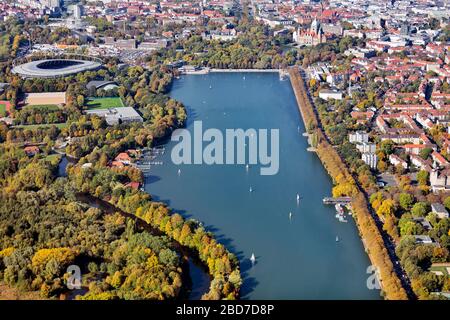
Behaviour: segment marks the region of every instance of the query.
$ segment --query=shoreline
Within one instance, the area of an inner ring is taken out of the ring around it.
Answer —
[[[212,68],[206,67],[199,70],[191,71],[185,71],[180,74],[183,75],[203,75],[211,73],[280,73],[284,70],[282,69],[226,69]]]
[[[355,222],[359,232],[360,237],[366,252],[372,265],[376,267],[379,272],[381,289],[385,299],[392,300],[408,300],[407,294],[394,270],[394,267],[383,241],[382,236],[373,218],[370,213],[367,200],[343,161],[335,149],[329,143],[320,123],[310,99],[305,82],[298,69],[294,67],[289,69],[289,73],[293,90],[306,132],[314,130],[318,135],[319,142],[316,149],[316,153],[325,169],[334,182],[336,182],[336,176],[341,175],[349,182],[355,184],[358,192],[352,198],[352,209]]]
[[[279,72],[283,69],[222,69],[212,68],[208,70],[210,71],[208,72],[217,73],[238,73],[242,72],[253,73],[274,73]]]

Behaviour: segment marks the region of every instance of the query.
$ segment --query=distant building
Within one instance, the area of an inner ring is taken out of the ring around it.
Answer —
[[[316,19],[312,22],[309,30],[297,29],[293,34],[293,41],[300,45],[312,46],[327,42],[327,39],[320,23]]]
[[[376,144],[372,143],[368,143],[364,142],[365,143],[358,143],[356,146],[357,149],[362,153],[375,153],[376,151]]]
[[[119,107],[121,108],[100,109],[86,110],[86,114],[94,114],[100,117],[104,117],[108,125],[112,125],[124,123],[137,122],[143,122],[143,118],[138,114],[134,108],[130,107]]]
[[[416,244],[436,244],[429,236],[423,235],[414,235],[415,240]]]
[[[118,84],[114,81],[96,80],[95,80],[87,83],[86,87],[88,90],[92,90],[92,88],[95,88],[95,90],[100,89],[106,90],[110,90],[118,87]]]
[[[442,204],[438,203],[432,203],[431,206],[432,212],[436,214],[440,219],[449,218],[449,214],[445,207]]]
[[[40,151],[39,147],[35,146],[28,146],[24,148],[24,151],[27,156],[31,157],[39,153]]]
[[[400,165],[401,166],[405,169],[409,168],[408,167],[408,163],[404,160],[397,156],[398,155],[391,154],[389,157],[389,161],[392,165],[396,166]]]
[[[105,45],[112,46],[113,46],[119,49],[132,50],[136,49],[136,40],[134,39],[121,39],[115,40],[114,37],[105,37],[104,40]]]
[[[235,29],[227,29],[225,28],[221,30],[214,30],[207,32],[202,33],[202,38],[205,40],[213,40],[226,41],[230,41],[236,38],[237,38],[237,33]]]
[[[361,159],[372,169],[376,169],[377,165],[377,160],[378,162],[377,155],[373,153],[364,153],[361,155]]]
[[[160,49],[165,48],[168,46],[169,42],[167,39],[159,38],[155,39],[147,40],[141,43],[138,47],[138,49],[143,50],[156,50]]]
[[[349,134],[349,142],[352,143],[368,143],[369,141],[369,134],[363,131],[356,131],[355,133]]]
[[[343,97],[342,92],[335,90],[333,90],[323,89],[319,91],[319,98],[326,100],[333,99],[338,100],[342,100]]]
[[[338,36],[342,36],[343,34],[343,29],[342,25],[338,24],[322,24],[322,29],[325,34],[330,34]]]
[[[433,170],[430,174],[430,184],[432,188],[433,192],[444,191],[449,191],[450,189],[450,169],[440,171],[438,170]]]

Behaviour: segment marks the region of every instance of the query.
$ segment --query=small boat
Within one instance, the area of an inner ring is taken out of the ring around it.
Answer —
[[[256,258],[254,254],[253,252],[250,258],[250,262],[251,260],[252,264],[255,264],[256,260]]]
[[[178,169],[178,175],[182,174],[181,173],[181,169]]]
[[[339,240],[338,236],[336,236],[336,242],[340,241]]]
[[[244,75],[243,78],[244,81],[246,79]]]
[[[292,219],[292,212],[290,212],[289,215],[289,219]]]
[[[253,190],[251,186],[249,189],[249,192],[253,192]]]
[[[210,84],[209,89],[212,89],[212,86]]]
[[[246,169],[248,172],[249,168],[249,165],[247,163],[246,165]]]
[[[296,197],[297,201],[298,203],[300,199],[300,195],[298,193]]]

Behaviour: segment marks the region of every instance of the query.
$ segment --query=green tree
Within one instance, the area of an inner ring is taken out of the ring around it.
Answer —
[[[414,197],[410,194],[406,193],[401,193],[399,196],[399,203],[402,209],[407,210],[409,210],[411,207],[414,201]]]
[[[425,202],[417,202],[419,203],[415,203],[411,210],[411,214],[415,217],[424,217],[429,211],[429,204]]]
[[[444,206],[449,210],[450,210],[450,196],[449,196],[445,198],[444,202]]]
[[[426,186],[428,183],[429,173],[426,171],[424,170],[422,170],[417,173],[417,180],[420,186]]]
[[[432,152],[433,152],[433,149],[428,147],[426,148],[424,148],[420,150],[419,155],[422,159],[427,160]]]

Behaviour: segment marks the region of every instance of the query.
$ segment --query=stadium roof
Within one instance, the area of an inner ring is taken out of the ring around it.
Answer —
[[[94,70],[100,67],[101,63],[93,61],[70,59],[50,59],[46,60],[38,60],[15,66],[12,70],[12,72],[26,78],[49,78],[62,77],[90,70]]]

